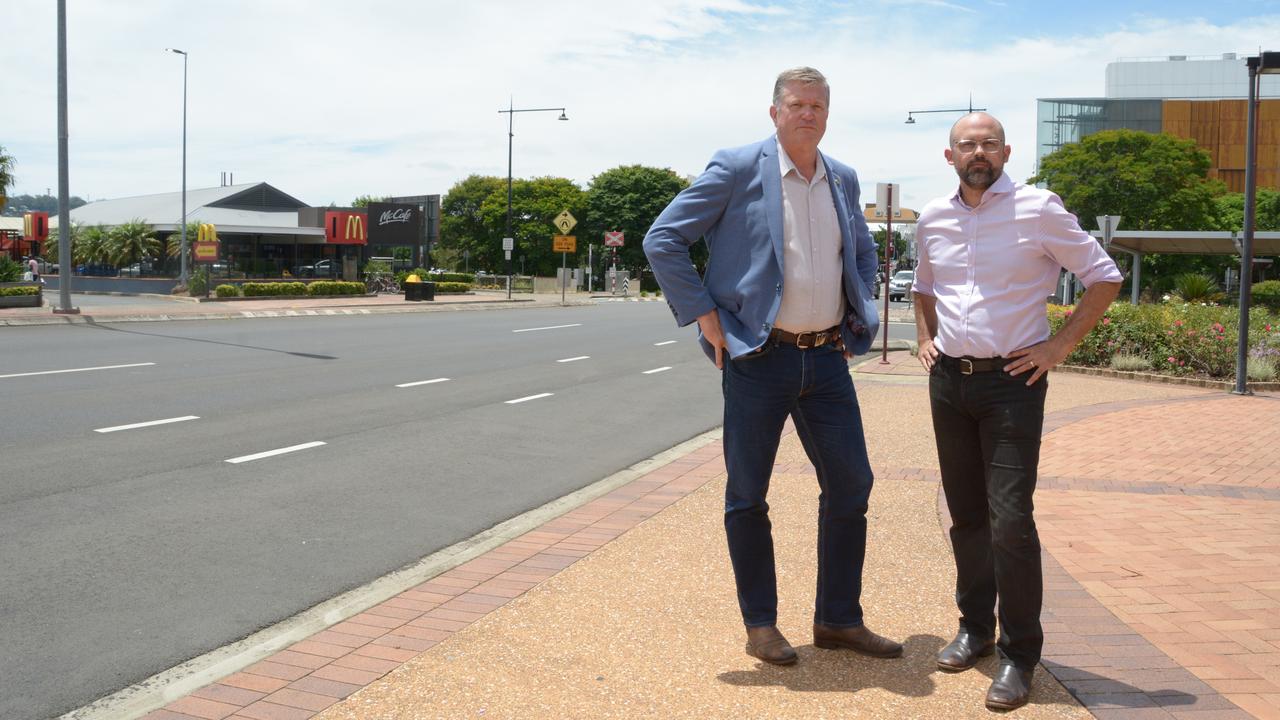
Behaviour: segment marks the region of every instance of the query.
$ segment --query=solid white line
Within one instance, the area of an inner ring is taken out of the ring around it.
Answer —
[[[557,360],[558,363],[565,363],[588,359],[591,357],[589,356],[577,356],[574,357]]]
[[[539,327],[513,330],[512,332],[517,333],[564,328],[581,326],[581,323],[576,323],[572,324],[567,324],[563,325]]]
[[[237,464],[307,449],[327,444],[321,440],[292,446],[239,457],[226,460],[227,463]]]
[[[670,340],[668,341],[654,343],[654,346],[663,346],[676,343],[678,341],[674,340]]]
[[[429,380],[412,382],[396,385],[397,388],[405,388],[437,383],[449,381],[449,378],[437,378]]]
[[[148,366],[157,364],[153,362],[146,362],[144,363],[137,363],[120,365],[92,367],[60,370],[34,372],[0,375],[0,378],[22,377],[54,374],[80,372],[111,369]]]
[[[516,404],[545,397],[553,396],[553,393],[541,393],[516,399],[505,401],[505,404]]]
[[[661,367],[645,371],[641,374],[654,374],[658,373],[672,369],[670,365]]]
[[[94,430],[94,432],[103,433],[107,433],[153,426],[199,419],[199,416],[184,416],[172,418],[150,421],[104,428]]]

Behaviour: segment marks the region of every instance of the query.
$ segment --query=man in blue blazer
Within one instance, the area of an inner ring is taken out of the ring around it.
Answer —
[[[823,74],[804,66],[783,72],[776,81],[770,114],[777,134],[761,142],[717,152],[703,174],[659,215],[644,240],[645,252],[679,325],[698,323],[702,348],[722,371],[725,458],[727,469],[725,527],[747,638],[746,653],[771,664],[795,663],[796,653],[776,627],[777,597],[773,546],[766,494],[784,422],[789,415],[815,468],[819,482],[818,577],[814,621],[814,644],[821,648],[845,648],[876,657],[900,657],[903,646],[872,632],[864,625],[860,597],[867,525],[865,516],[873,478],[847,359],[868,350],[879,323],[870,289],[877,280],[876,249],[860,209],[856,172],[817,151],[827,122],[829,87]],[[703,278],[690,262],[689,247],[704,238],[710,255]]]

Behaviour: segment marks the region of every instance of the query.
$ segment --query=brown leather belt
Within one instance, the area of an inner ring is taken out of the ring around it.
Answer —
[[[793,333],[777,328],[770,331],[769,340],[795,345],[798,349],[807,349],[819,347],[831,343],[841,343],[840,325],[821,331],[809,331],[798,333]]]
[[[957,367],[962,375],[970,375],[977,372],[987,372],[1003,370],[1004,366],[1010,363],[1008,359],[1000,357],[989,358],[957,357],[940,354],[939,356],[945,363]]]

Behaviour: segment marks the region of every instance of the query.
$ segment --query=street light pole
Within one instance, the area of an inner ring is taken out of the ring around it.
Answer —
[[[1258,56],[1246,58],[1249,86],[1248,95],[1246,139],[1246,154],[1243,227],[1242,231],[1239,303],[1239,325],[1235,384],[1232,393],[1242,395],[1252,394],[1247,385],[1249,314],[1251,302],[1251,290],[1256,203],[1257,125],[1257,112],[1260,78],[1262,74],[1280,74],[1280,52],[1262,52]]]
[[[560,115],[558,119],[562,121],[568,121],[565,108],[539,108],[515,109],[511,98],[508,110],[498,110],[499,114],[508,114],[508,166],[507,189],[506,238],[514,238],[512,227],[512,190],[513,184],[512,165],[513,143],[513,118],[515,113],[526,112],[546,112],[559,111]],[[511,299],[512,285],[512,273],[511,250],[505,250],[508,299]]]
[[[171,52],[182,55],[183,59],[183,102],[182,125],[182,202],[181,234],[180,253],[180,274],[179,283],[185,286],[188,282],[188,248],[187,225],[186,190],[187,137],[187,52],[178,49],[166,48]]]
[[[59,306],[52,311],[57,314],[78,314],[79,310],[71,305],[71,278],[74,265],[71,254],[71,232],[69,210],[68,110],[67,106],[66,7],[65,0],[58,0],[57,7],[57,99],[58,149],[58,184],[59,198],[58,209],[59,227],[58,231],[59,269]]]
[[[986,108],[976,108],[972,107],[972,99],[970,96],[969,108],[944,109],[936,110],[913,110],[908,112],[908,117],[904,124],[915,124],[916,120],[912,117],[915,114],[942,113],[960,112],[967,113],[986,111]]]

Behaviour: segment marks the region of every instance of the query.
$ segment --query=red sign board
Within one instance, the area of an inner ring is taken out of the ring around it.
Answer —
[[[327,244],[342,244],[365,245],[368,240],[368,225],[366,213],[343,211],[327,211],[325,215],[325,236]]]
[[[23,239],[29,242],[42,242],[48,238],[48,212],[29,212],[24,214]]]
[[[604,245],[607,247],[620,247],[624,245],[624,233],[621,231],[610,231],[604,233]]]
[[[218,242],[214,241],[197,241],[193,246],[193,254],[195,262],[216,262],[218,258]]]

